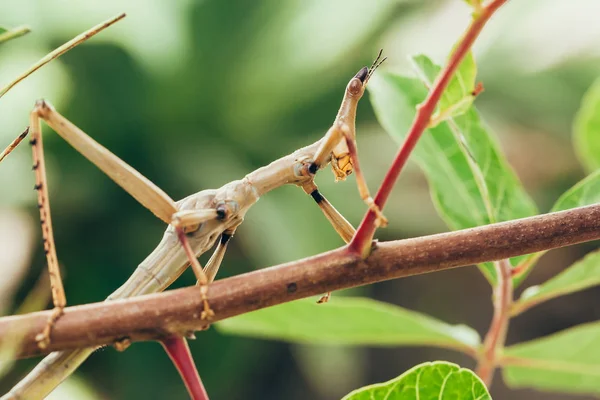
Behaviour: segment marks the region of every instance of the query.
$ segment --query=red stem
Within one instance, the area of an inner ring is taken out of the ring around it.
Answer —
[[[411,127],[403,144],[396,156],[381,185],[374,199],[375,204],[382,210],[401,171],[418,140],[429,124],[432,115],[440,98],[456,70],[476,40],[484,26],[498,8],[508,0],[493,0],[487,5],[482,7],[471,22],[458,46],[447,64],[436,79],[426,99],[417,107],[417,111]],[[349,245],[349,250],[356,253],[360,253],[364,259],[370,252],[372,239],[377,228],[375,224],[376,215],[373,211],[369,210],[363,219],[357,231]]]
[[[192,400],[209,400],[208,396],[197,370],[187,342],[185,338],[178,336],[173,336],[160,341],[179,373],[185,385]]]
[[[512,268],[509,259],[504,259],[495,263],[497,279],[497,284],[494,291],[494,315],[489,329],[484,341],[482,351],[480,354],[476,372],[485,384],[489,387],[493,378],[497,363],[498,350],[504,346],[505,340],[510,318],[510,311],[513,300],[513,286],[511,272]]]

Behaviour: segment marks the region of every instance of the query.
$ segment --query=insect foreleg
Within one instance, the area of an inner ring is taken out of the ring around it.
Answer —
[[[204,308],[201,314],[201,319],[210,319],[215,315],[209,304],[207,295],[209,280],[198,260],[188,240],[186,235],[190,230],[185,228],[191,228],[196,231],[204,222],[221,218],[221,214],[218,209],[202,209],[200,210],[182,210],[173,214],[173,223],[179,239],[185,251],[191,266],[196,276],[201,293]]]
[[[310,194],[313,199],[320,208],[332,226],[344,241],[345,243],[349,243],[355,232],[354,228],[346,219],[321,193],[315,183],[312,181],[302,186],[303,190],[308,194]]]
[[[214,252],[207,263],[204,271],[207,277],[209,283],[213,282],[217,274],[227,249],[228,244],[230,240],[234,235],[235,229],[231,229],[226,231],[222,233],[216,248]],[[199,280],[197,284],[200,284]]]
[[[310,172],[314,174],[327,158],[331,156],[331,163],[337,180],[342,180],[353,171],[356,173],[356,180],[360,196],[363,200],[377,215],[377,223],[382,226],[387,225],[387,220],[374,202],[371,196],[360,167],[357,150],[355,142],[355,135],[351,127],[347,124],[343,122],[336,122],[329,130],[315,155],[313,165],[311,165]]]

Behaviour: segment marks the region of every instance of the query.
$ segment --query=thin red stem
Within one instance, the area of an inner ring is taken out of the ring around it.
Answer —
[[[497,363],[498,351],[504,346],[510,318],[510,313],[513,300],[513,286],[511,274],[512,267],[508,258],[495,263],[497,279],[497,283],[494,292],[494,315],[489,329],[484,340],[482,351],[479,357],[478,364],[476,372],[486,385],[489,387],[493,378]]]
[[[174,336],[160,341],[178,371],[185,385],[192,400],[210,400],[199,375],[194,362],[187,342],[185,338],[177,336]]]
[[[417,107],[417,111],[411,127],[403,144],[396,156],[381,185],[374,199],[375,204],[382,210],[400,173],[415,145],[429,124],[432,115],[440,98],[456,70],[476,40],[484,26],[498,8],[508,0],[493,0],[476,14],[448,63],[440,73],[425,100]],[[349,246],[350,251],[361,254],[365,258],[369,254],[371,247],[370,243],[377,228],[375,223],[376,217],[375,212],[369,210],[362,221]]]

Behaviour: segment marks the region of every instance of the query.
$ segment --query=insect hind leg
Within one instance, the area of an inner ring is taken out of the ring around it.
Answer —
[[[49,345],[51,332],[54,325],[63,313],[66,305],[66,298],[57,257],[50,210],[49,196],[41,131],[41,122],[36,108],[32,112],[30,118],[30,129],[31,137],[30,144],[32,148],[33,160],[33,169],[35,173],[36,181],[34,188],[37,192],[43,242],[48,266],[52,296],[54,308],[42,332],[36,336],[36,340],[40,348],[44,349]]]

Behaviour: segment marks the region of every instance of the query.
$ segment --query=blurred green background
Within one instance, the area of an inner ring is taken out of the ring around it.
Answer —
[[[74,123],[177,199],[202,189],[215,188],[321,137],[334,119],[347,81],[383,47],[389,59],[382,68],[408,72],[408,54],[426,53],[441,62],[470,19],[465,1],[334,0],[236,1],[155,0],[84,2],[72,0],[5,0],[0,3],[0,26],[29,24],[34,32],[0,47],[0,83],[5,84],[53,48],[98,23],[125,10],[128,18],[37,72],[0,100],[0,149],[28,125],[28,114],[37,98],[45,98]],[[596,23],[600,7],[596,0],[510,1],[488,25],[474,49],[485,90],[476,103],[497,135],[512,165],[542,210],[547,210],[557,196],[585,175],[573,155],[570,126],[584,91],[600,73],[600,24]],[[120,285],[160,240],[164,225],[53,133],[45,135],[51,201],[58,255],[64,267],[67,298],[70,305],[100,301]],[[190,344],[203,380],[213,399],[333,399],[363,385],[391,379],[417,363],[443,358],[473,368],[472,361],[450,351],[422,348],[376,349],[310,347],[224,336],[211,329]],[[267,194],[250,212],[233,241],[219,275],[223,277],[316,254],[343,244],[309,197],[293,186]],[[45,266],[39,229],[30,151],[25,145],[0,164],[0,304],[3,313],[10,313],[23,298]],[[53,398],[128,399],[186,398],[185,390],[162,348],[154,343],[135,344],[122,355],[109,348],[95,353]],[[469,324],[484,334],[491,318],[490,286],[475,267],[381,283],[354,292],[434,315],[448,322]],[[425,179],[413,164],[400,179],[386,212],[391,225],[377,234],[381,240],[418,236],[447,230],[431,204]],[[596,289],[549,302],[513,320],[507,343],[530,339],[600,317]],[[376,123],[367,95],[360,105],[357,126],[360,157],[372,192],[381,180],[397,147]],[[352,178],[337,185],[327,170],[317,177],[323,193],[356,226],[365,210]],[[554,251],[543,259],[523,287],[546,280],[592,248],[590,244]],[[508,392],[498,374],[491,391],[496,398],[555,399],[567,397],[522,390]],[[0,381],[1,393],[33,366],[35,360],[25,360]],[[193,274],[189,270],[175,286],[193,285]]]

